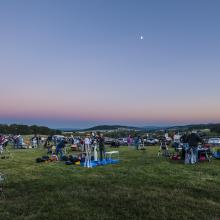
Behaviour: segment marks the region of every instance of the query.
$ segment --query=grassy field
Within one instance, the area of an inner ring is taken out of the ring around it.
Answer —
[[[195,165],[186,165],[163,158],[156,158],[158,147],[151,147],[144,151],[136,151],[127,147],[120,148],[120,156],[121,160],[120,164],[106,166],[89,169],[73,165],[67,166],[61,162],[36,164],[34,159],[45,154],[45,150],[40,149],[18,150],[13,151],[13,159],[0,159],[0,172],[7,174],[7,180],[5,184],[5,198],[0,198],[0,219],[9,220],[49,219],[54,220],[61,219],[65,220],[76,219],[175,219],[220,219],[220,161],[212,160],[210,163],[206,162]]]

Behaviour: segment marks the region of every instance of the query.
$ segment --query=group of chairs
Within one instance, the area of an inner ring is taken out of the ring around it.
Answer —
[[[158,157],[162,156],[172,158],[170,159],[179,160],[184,160],[186,164],[187,163],[194,163],[200,161],[209,161],[210,163],[213,154],[210,148],[209,148],[202,146],[198,146],[198,148],[194,150],[195,149],[190,148],[186,148],[181,144],[174,148],[174,152],[171,153],[169,150],[167,145],[163,145],[161,144],[158,154]],[[191,161],[192,160],[194,161]]]

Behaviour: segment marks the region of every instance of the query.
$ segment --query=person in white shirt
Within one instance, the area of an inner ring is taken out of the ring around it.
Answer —
[[[85,167],[91,168],[92,167],[91,160],[91,139],[89,134],[87,134],[84,140],[85,150],[86,154],[84,166]]]

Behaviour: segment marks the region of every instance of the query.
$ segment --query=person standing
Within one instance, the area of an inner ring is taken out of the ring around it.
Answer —
[[[158,153],[158,158],[160,155],[161,154],[166,157],[167,156],[169,155],[167,143],[166,137],[165,136],[161,138],[160,143],[160,147]]]
[[[37,148],[38,144],[37,146],[37,138],[35,137],[33,138],[32,139],[32,146],[33,148]]]
[[[189,163],[189,159],[187,158],[189,158],[187,152],[189,147],[188,140],[189,137],[187,133],[185,133],[181,136],[180,141],[182,144],[182,150],[181,159],[185,160],[185,164]]]
[[[134,142],[134,144],[136,148],[136,150],[139,150],[139,136],[137,137],[135,137]]]
[[[97,162],[98,160],[97,145],[97,139],[94,139],[93,144],[94,160],[95,161]]]
[[[189,136],[188,141],[190,153],[190,163],[193,164],[197,162],[198,162],[198,144],[203,142],[203,141],[196,132],[192,132]]]
[[[82,153],[86,152],[85,151],[85,147],[84,140],[81,138],[79,138],[79,143],[81,150]]]
[[[91,141],[90,136],[91,135],[87,134],[84,140],[84,143],[86,155],[84,166],[90,168],[92,167],[91,160]]]
[[[99,134],[98,139],[99,148],[100,154],[100,161],[104,160],[102,159],[105,158],[105,150],[104,139],[103,134]]]
[[[61,160],[62,158],[64,154],[63,155],[63,150],[65,146],[66,142],[63,140],[61,140],[56,147],[56,153],[57,157],[60,153],[60,156]]]
[[[127,143],[129,147],[131,144],[131,135],[129,135],[127,139]]]

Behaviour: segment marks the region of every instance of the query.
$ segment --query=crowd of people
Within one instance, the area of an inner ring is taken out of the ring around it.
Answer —
[[[195,132],[189,132],[182,135],[177,134],[173,136],[175,150],[179,153],[180,159],[184,160],[185,164],[193,164],[198,162],[200,149],[199,146],[203,144],[202,138]],[[96,133],[90,133],[85,136],[85,138],[70,138],[69,141],[80,149],[82,153],[85,153],[86,157],[86,162],[87,160],[89,165],[92,155],[94,156],[94,160],[96,161],[98,157],[97,150],[99,150],[99,159],[102,161],[105,156],[105,140],[103,134],[99,133],[95,134]],[[161,155],[166,156],[170,156],[169,149],[168,147],[170,143],[165,135],[160,138],[160,146],[158,154],[158,158]],[[133,138],[129,135],[128,137],[129,145],[135,145],[136,150],[140,150],[145,149],[144,140],[141,136],[133,137]],[[65,147],[66,142],[65,143],[65,139],[58,144],[57,143],[55,153],[63,156],[63,150]]]
[[[194,132],[188,134],[186,133],[180,138],[182,145],[182,156],[185,161],[186,164],[190,164],[189,163],[193,164],[198,162],[199,157],[198,152],[199,152],[198,149],[199,144],[204,144],[203,140],[202,139],[199,135]]]
[[[4,135],[0,135],[0,146],[1,144],[4,148],[5,147],[7,146],[9,142],[13,145],[14,149],[28,148],[26,147],[31,146],[32,148],[36,148],[42,144],[44,140],[45,139],[40,136],[34,135],[26,144],[22,135],[7,135],[9,136]]]
[[[94,161],[98,161],[98,149],[99,151],[99,160],[102,161],[105,157],[105,150],[104,137],[102,133],[89,133],[83,138],[79,137],[75,138],[71,137],[67,138],[61,138],[58,140],[51,137],[48,137],[46,141],[44,146],[48,148],[48,153],[56,154],[59,158],[63,158],[65,151],[66,145],[69,144],[72,146],[76,146],[77,150],[81,151],[80,157],[84,157],[85,163],[84,163],[86,167],[92,167],[91,163],[93,158]]]
[[[195,132],[187,132],[189,133],[184,133],[181,137],[178,133],[178,135],[175,135],[179,137],[180,138],[174,138],[174,142],[173,145],[177,153],[179,153],[177,156],[181,158],[178,158],[184,160],[185,164],[194,164],[198,162],[200,154],[205,152],[205,155],[206,159],[208,158],[206,149],[205,149],[200,146],[203,146],[204,142],[202,138]],[[160,148],[158,153],[158,157],[161,154],[165,156],[170,156],[167,142],[165,137],[162,137],[160,141]]]
[[[81,151],[81,155],[84,155],[85,159],[85,166],[90,167],[92,160],[96,161],[100,160],[101,162],[105,157],[106,148],[105,147],[105,139],[102,133],[98,132],[97,133],[91,132],[85,135],[85,137],[75,137],[71,136],[67,138],[63,136],[49,136],[45,141],[43,137],[35,135],[30,139],[30,143],[33,148],[37,148],[39,146],[43,144],[48,149],[48,153],[59,156],[61,159],[65,154],[67,145],[74,147],[78,150]],[[199,158],[199,154],[202,150],[198,147],[203,144],[203,140],[197,133],[193,132],[189,132],[181,135],[175,134],[173,138],[173,145],[176,151],[180,153],[181,159],[184,160],[185,164],[192,164],[197,163]],[[2,152],[4,147],[6,146],[10,140],[13,144],[15,149],[20,148],[24,145],[24,138],[20,135],[9,137],[4,136],[0,134],[0,152]],[[127,144],[135,146],[136,150],[145,149],[144,138],[140,136],[133,137],[132,138],[130,134],[127,139]],[[170,156],[169,150],[168,148],[169,144],[166,135],[165,135],[160,138],[160,147],[158,153],[158,157],[161,155],[166,156]]]

